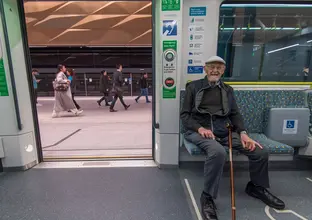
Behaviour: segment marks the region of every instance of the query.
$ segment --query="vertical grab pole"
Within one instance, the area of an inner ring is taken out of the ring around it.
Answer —
[[[232,220],[236,220],[236,215],[235,198],[234,181],[233,161],[232,158],[232,126],[231,124],[227,124],[227,126],[229,133],[229,151],[230,169],[230,178],[231,196],[231,206],[232,216]]]

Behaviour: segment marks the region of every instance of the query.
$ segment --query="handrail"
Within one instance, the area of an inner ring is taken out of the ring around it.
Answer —
[[[7,56],[9,69],[10,78],[13,96],[14,103],[15,107],[15,113],[17,121],[17,126],[19,130],[22,130],[23,126],[22,126],[18,100],[14,74],[13,68],[13,64],[11,54],[10,45],[8,35],[8,31],[6,23],[5,13],[4,8],[3,1],[1,1],[0,6],[0,10],[2,22],[3,29],[4,35],[4,40],[6,47]]]

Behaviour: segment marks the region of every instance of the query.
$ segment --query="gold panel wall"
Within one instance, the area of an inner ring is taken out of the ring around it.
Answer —
[[[86,2],[80,1],[53,1],[43,2],[37,1],[35,2],[27,2],[24,4],[26,17],[28,37],[30,46],[151,46],[152,36],[152,5],[151,1],[90,1]]]

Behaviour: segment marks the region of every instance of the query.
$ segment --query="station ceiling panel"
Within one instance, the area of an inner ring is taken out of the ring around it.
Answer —
[[[151,1],[88,1],[51,1],[47,2],[39,1],[31,1],[24,3],[29,43],[30,46],[151,46],[152,36],[152,5]]]

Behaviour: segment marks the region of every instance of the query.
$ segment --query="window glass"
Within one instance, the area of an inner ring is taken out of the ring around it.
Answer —
[[[220,8],[218,47],[217,54],[225,59],[227,63],[226,73],[224,75],[225,80],[234,81],[294,81],[298,82],[307,81],[312,81],[311,53],[312,49],[312,4],[231,4],[222,4]]]

